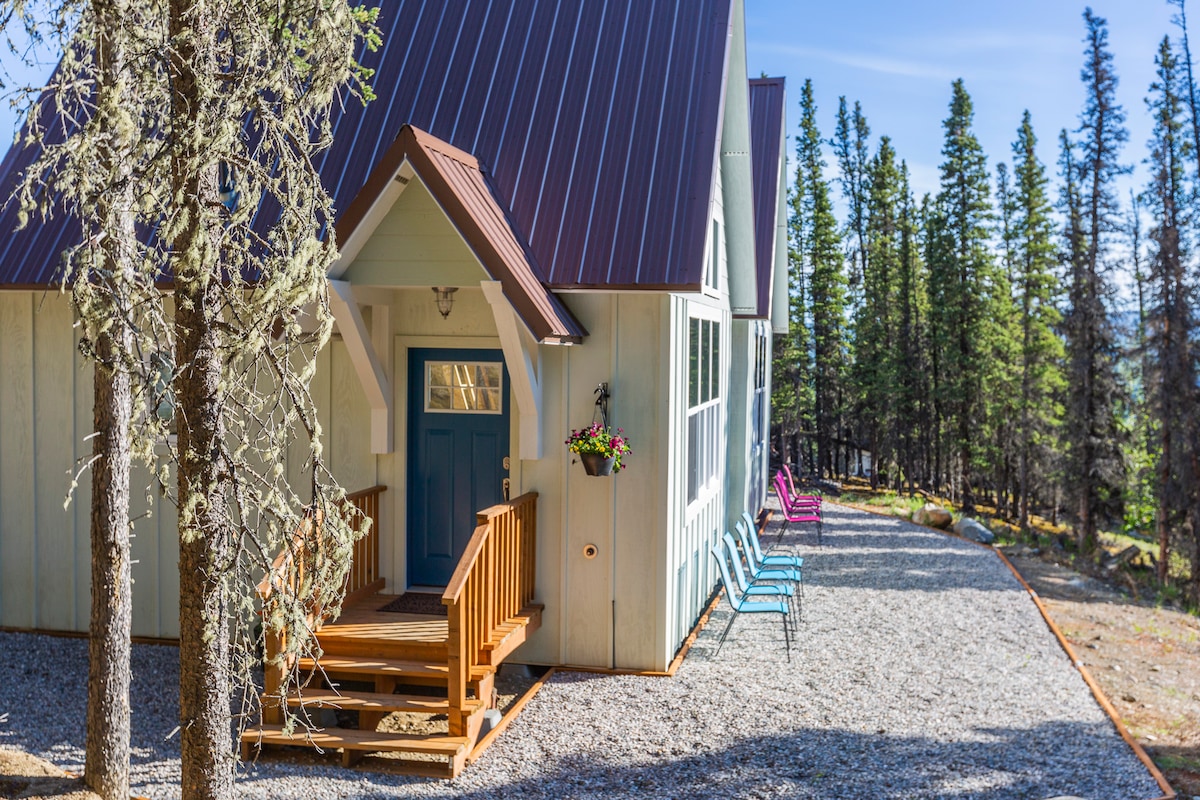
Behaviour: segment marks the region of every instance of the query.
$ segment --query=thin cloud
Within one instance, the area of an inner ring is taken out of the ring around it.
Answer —
[[[960,76],[956,72],[934,65],[916,60],[909,60],[866,53],[857,53],[802,46],[767,43],[754,43],[755,51],[765,51],[807,59],[820,60],[856,69],[894,76],[951,81]]]
[[[1040,32],[980,31],[965,31],[961,32],[946,32],[935,35],[915,37],[895,43],[906,49],[922,52],[933,51],[948,54],[1015,51],[1054,54],[1076,54],[1080,49],[1079,37]]]

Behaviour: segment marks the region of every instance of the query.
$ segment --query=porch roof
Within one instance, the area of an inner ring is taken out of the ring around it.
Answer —
[[[401,169],[407,162],[435,198],[492,278],[501,282],[504,294],[538,342],[580,343],[587,332],[563,303],[542,283],[533,256],[525,240],[494,191],[485,169],[474,156],[412,125],[406,124],[370,173],[364,185],[337,222],[337,240],[343,244],[344,261],[351,261],[362,241],[372,233],[371,215],[395,181],[406,182]],[[338,275],[349,263],[338,263],[331,272]]]

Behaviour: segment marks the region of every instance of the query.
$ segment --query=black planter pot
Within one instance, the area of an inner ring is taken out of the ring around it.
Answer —
[[[586,474],[590,476],[608,476],[612,474],[615,461],[615,457],[606,457],[601,454],[595,453],[579,453],[579,457],[585,469]]]

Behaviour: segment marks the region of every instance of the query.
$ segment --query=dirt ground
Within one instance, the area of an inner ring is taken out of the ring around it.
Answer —
[[[1200,797],[1200,619],[1187,613],[1138,601],[1105,582],[1033,555],[1027,548],[1005,549],[1010,560],[1045,603],[1050,614],[1089,671],[1111,701],[1129,731],[1147,751],[1181,797]]]
[[[43,760],[16,750],[0,749],[0,798],[7,800],[42,800],[47,797],[56,800],[99,800],[99,796],[85,789],[81,778],[72,776]]]
[[[81,777],[73,776],[39,758],[16,750],[0,748],[0,800],[99,800],[99,796],[85,789]],[[531,688],[538,678],[534,673],[518,668],[505,668],[498,673],[496,683],[496,708],[503,713]],[[425,734],[446,732],[447,724],[444,714],[429,718],[416,715],[394,713],[385,718],[376,729],[384,731]],[[300,763],[329,763],[329,759],[305,748],[276,748],[267,757]],[[397,770],[397,762],[392,754],[381,753],[366,757],[357,768],[385,772]]]

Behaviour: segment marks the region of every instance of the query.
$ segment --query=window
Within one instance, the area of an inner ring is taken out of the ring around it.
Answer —
[[[769,399],[767,391],[767,382],[770,366],[768,359],[769,331],[766,323],[759,322],[755,334],[755,358],[753,396],[751,411],[752,416],[750,484],[751,489],[750,502],[757,507],[764,506],[766,499],[766,452],[769,421]]]
[[[498,363],[473,363],[427,362],[425,386],[425,411],[435,413],[471,413],[502,414],[502,365]]]
[[[721,448],[721,413],[720,322],[690,317],[689,322],[689,390],[687,422],[688,503],[695,501],[705,489],[715,486],[719,471]]]
[[[706,266],[704,277],[704,283],[705,287],[714,291],[719,291],[721,256],[723,245],[721,238],[721,226],[719,221],[714,219],[712,223],[712,244],[710,252],[710,257]]]
[[[769,367],[767,360],[767,336],[764,330],[759,329],[756,334],[753,410],[753,421],[752,446],[755,453],[765,440],[766,413],[767,409],[766,384],[767,371]]]

